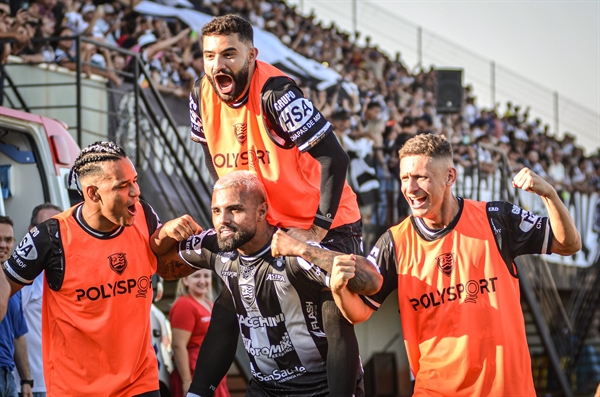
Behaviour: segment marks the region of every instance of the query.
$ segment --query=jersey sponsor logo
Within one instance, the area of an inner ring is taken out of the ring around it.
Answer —
[[[266,280],[269,281],[273,281],[284,282],[286,281],[283,275],[279,274],[275,274],[269,273],[268,275],[267,273]]]
[[[326,337],[325,333],[321,329],[319,322],[318,315],[318,306],[313,303],[314,302],[307,301],[305,306],[306,316],[310,320],[309,327],[309,331],[318,337]]]
[[[451,286],[443,288],[441,292],[438,288],[435,292],[428,292],[422,295],[418,298],[409,298],[410,303],[414,310],[434,308],[441,305],[450,302],[463,300],[466,303],[476,303],[479,294],[483,294],[486,290],[488,294],[496,292],[496,287],[497,277],[493,277],[488,279],[472,280],[467,281],[465,284],[461,283]]]
[[[128,264],[127,260],[126,255],[125,253],[116,253],[114,254],[113,254],[108,257],[111,270],[112,270],[119,275],[122,275],[125,270],[126,269]]]
[[[236,138],[238,142],[242,145],[246,142],[247,138],[247,124],[245,123],[238,123],[233,125],[233,130]]]
[[[296,98],[296,94],[292,91],[289,91],[284,94],[275,102],[274,106],[275,110],[279,112],[280,111],[294,99]]]
[[[242,297],[244,301],[247,305],[251,305],[254,302],[255,298],[255,288],[253,285],[241,284],[240,283],[239,288]]]
[[[213,228],[205,231],[198,235],[189,236],[188,239],[179,244],[184,244],[185,253],[188,257],[192,252],[192,251],[198,255],[202,255],[202,242],[205,237],[216,234],[216,232]]]
[[[311,101],[302,97],[295,100],[279,112],[279,124],[288,133],[299,131],[305,127],[307,128],[299,134],[301,135],[311,127],[321,118],[319,116],[315,121],[312,116],[316,116],[315,113],[314,107]],[[292,142],[300,136],[295,138],[291,136]],[[316,113],[321,116],[320,112]]]
[[[519,226],[521,230],[525,233],[529,232],[531,230],[535,227],[539,230],[542,226],[542,222],[540,217],[527,211],[522,210],[521,215],[521,221]]]
[[[321,113],[317,112],[312,119],[307,122],[298,130],[294,133],[290,135],[290,139],[295,142],[320,120],[322,116]],[[323,135],[327,128],[322,128],[319,133],[312,136],[310,142],[309,146],[313,146],[319,141],[323,138]]]
[[[446,253],[439,255],[436,259],[437,265],[441,272],[445,275],[449,277],[451,274],[454,268],[455,264],[454,259],[454,255],[451,253]]]
[[[17,262],[20,267],[24,268],[25,266],[22,260],[33,261],[37,259],[38,255],[36,247],[31,234],[27,233],[13,253],[13,257]]]
[[[256,348],[252,346],[252,339],[247,338],[243,337],[243,342],[246,350],[248,354],[254,357],[258,357],[263,356],[272,359],[284,356],[286,354],[295,350],[288,332],[285,332],[282,337],[281,341],[276,345],[272,345],[260,347],[256,347]]]
[[[76,299],[78,302],[86,298],[91,301],[95,301],[99,299],[107,299],[118,295],[135,294],[135,298],[146,298],[148,291],[152,289],[151,282],[151,278],[146,276],[142,276],[137,279],[120,280],[113,283],[108,283],[97,286],[92,286],[85,289],[75,289]]]
[[[489,207],[488,210],[490,212],[497,212],[499,211],[499,207]]]
[[[253,149],[246,152],[228,153],[218,153],[214,155],[212,159],[213,165],[217,168],[237,168],[241,166],[246,166],[260,164],[266,165],[271,164],[270,157],[270,152],[267,150]]]
[[[281,369],[277,369],[273,370],[271,374],[263,374],[262,372],[254,370],[254,366],[251,366],[251,373],[259,382],[276,381],[282,383],[303,375],[306,371],[306,368],[303,366],[296,366],[293,368]]]
[[[248,317],[238,314],[238,321],[240,325],[244,325],[248,328],[252,328],[271,327],[276,327],[280,323],[285,321],[285,316],[283,312],[273,317],[261,317],[263,316]]]

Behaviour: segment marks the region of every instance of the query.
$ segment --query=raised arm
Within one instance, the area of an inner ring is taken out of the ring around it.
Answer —
[[[212,253],[202,245],[207,232],[191,235],[184,239],[183,236],[189,233],[190,224],[187,223],[187,217],[183,221],[184,225],[174,221],[181,220],[180,217],[173,221],[177,226],[171,229],[172,225],[166,224],[161,229],[157,229],[152,238],[151,245],[156,244],[155,235],[163,236],[160,246],[157,250],[153,247],[154,252],[158,254],[157,274],[167,280],[175,280],[186,276],[202,268],[210,269],[211,257]],[[169,229],[172,231],[161,230],[165,228]],[[164,249],[170,247],[168,251]]]
[[[307,261],[316,265],[331,274],[335,257],[341,255],[339,252],[331,251],[318,247],[307,244],[294,238],[279,229],[273,236],[271,249],[274,256],[297,256],[301,257]],[[348,280],[347,285],[350,291],[363,295],[371,295],[377,292],[381,287],[383,280],[376,267],[365,258],[360,256],[355,256],[356,268],[354,276]]]
[[[552,228],[553,236],[551,251],[561,255],[571,255],[579,251],[582,246],[581,238],[579,233],[567,208],[552,185],[528,168],[523,168],[513,179],[513,186],[520,189],[537,194],[541,197],[548,212],[550,224]]]
[[[150,242],[153,252],[157,255],[161,255],[167,253],[175,246],[177,242],[182,241],[193,235],[202,232],[202,228],[197,224],[191,216],[187,214],[167,222],[163,225],[156,229],[151,238]]]

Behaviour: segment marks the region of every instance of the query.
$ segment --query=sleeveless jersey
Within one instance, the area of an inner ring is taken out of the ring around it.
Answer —
[[[149,316],[153,293],[150,279],[156,270],[157,260],[150,247],[150,233],[160,223],[148,204],[136,203],[138,214],[132,227],[122,227],[110,235],[94,232],[75,215],[81,208],[80,204],[31,229],[6,263],[5,273],[17,282],[28,284],[45,268],[47,283],[44,287],[42,310],[42,342],[44,362],[44,373],[48,396],[129,397],[158,389],[158,376],[156,356],[151,344],[151,334]]]
[[[201,120],[196,112],[192,112],[192,125],[196,125],[196,140],[207,145],[212,156],[212,162],[218,175],[222,176],[234,170],[250,170],[258,175],[265,186],[269,208],[268,222],[279,227],[297,227],[308,230],[313,223],[319,206],[320,190],[320,164],[312,156],[302,153],[311,148],[332,131],[331,126],[309,100],[296,94],[290,90],[271,105],[279,112],[278,125],[285,133],[277,133],[266,125],[265,110],[263,104],[263,94],[271,78],[285,76],[280,70],[268,64],[258,61],[250,84],[248,100],[243,106],[231,107],[220,100],[206,77],[202,79],[201,94]],[[331,224],[332,228],[356,222],[360,217],[355,194],[346,182],[337,212]],[[331,218],[332,214],[322,214],[326,218]]]
[[[243,343],[249,358],[253,377],[263,389],[275,395],[298,396],[328,396],[326,370],[327,342],[322,323],[320,293],[329,283],[329,275],[316,266],[296,257],[275,258],[271,255],[270,242],[255,256],[243,256],[236,251],[220,253],[215,233],[212,229],[179,243],[179,255],[189,265],[196,268],[211,268],[223,280],[233,297]]]
[[[384,285],[378,294],[364,299],[376,309],[389,293],[397,288],[403,334],[410,365],[416,379],[414,396],[484,396],[535,396],[530,359],[520,301],[519,283],[513,261],[517,255],[529,253],[547,253],[552,236],[547,218],[541,218],[508,203],[498,202],[484,203],[460,199],[461,210],[453,222],[439,238],[428,238],[421,233],[413,216],[388,230],[380,239],[369,256],[369,260],[378,264],[384,277]]]

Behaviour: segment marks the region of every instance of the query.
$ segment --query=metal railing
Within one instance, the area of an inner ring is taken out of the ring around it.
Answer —
[[[94,41],[89,37],[76,36],[72,37],[55,37],[41,40],[48,42],[55,42],[63,40],[74,40],[76,64],[75,73],[64,73],[71,78],[59,83],[50,83],[43,81],[16,84],[7,72],[6,97],[11,107],[31,112],[53,109],[72,109],[75,115],[76,124],[69,127],[82,147],[82,135],[85,130],[82,120],[82,111],[102,113],[116,121],[120,128],[107,134],[106,139],[112,139],[124,147],[134,162],[138,171],[143,196],[156,208],[160,215],[168,219],[188,213],[205,226],[211,226],[209,206],[212,188],[205,172],[201,170],[197,157],[191,155],[190,148],[194,143],[182,137],[174,120],[160,93],[154,84],[145,64],[138,53]],[[108,96],[114,95],[121,98],[116,109],[103,110],[90,108],[83,105],[81,87],[88,83],[83,72],[86,68],[98,67],[82,60],[82,47],[84,43],[106,48],[112,52],[117,53],[129,60],[127,70],[103,69],[104,71],[113,72],[125,81],[120,87],[108,83],[104,88]],[[42,86],[62,87],[73,86],[76,92],[74,103],[61,105],[25,103],[22,95],[24,90],[35,89]],[[33,67],[28,64],[11,64],[12,67]],[[147,88],[140,88],[141,79]]]

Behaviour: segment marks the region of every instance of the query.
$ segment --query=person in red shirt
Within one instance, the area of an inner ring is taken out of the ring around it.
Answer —
[[[175,369],[171,374],[170,389],[172,397],[183,397],[190,386],[199,351],[209,326],[213,304],[210,299],[212,272],[208,268],[197,271],[190,275],[183,278],[178,281],[176,292],[176,299],[169,313],[169,318],[172,327],[173,339],[172,343]],[[226,384],[226,378],[223,379],[215,391],[214,397],[230,397]]]

